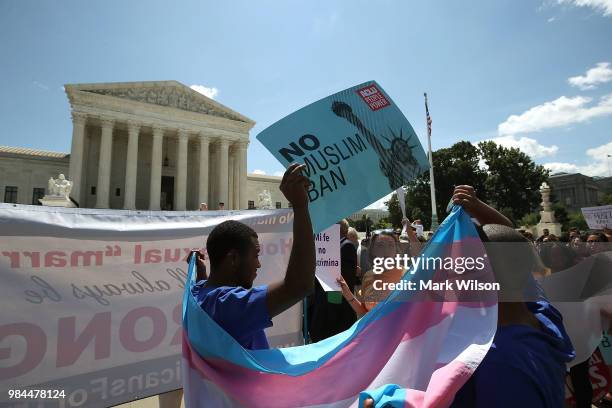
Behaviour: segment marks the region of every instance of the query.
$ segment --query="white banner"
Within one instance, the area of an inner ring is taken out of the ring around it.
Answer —
[[[608,205],[604,206],[592,207],[581,208],[581,210],[589,228],[594,229],[600,230],[604,228],[612,228],[612,205]]]
[[[341,276],[340,243],[340,224],[334,224],[320,233],[315,235],[316,257],[316,275],[324,291],[339,291],[340,289],[335,279]]]
[[[6,204],[0,204],[0,359],[0,406],[39,407],[33,399],[8,399],[10,389],[39,389],[64,390],[65,398],[43,400],[44,407],[106,407],[180,388],[181,318],[181,303],[187,266],[185,260],[190,250],[204,247],[208,233],[220,222],[230,219],[239,220],[252,226],[258,233],[261,246],[261,265],[255,286],[283,278],[291,249],[293,213],[289,210],[245,211],[160,212],[56,208]],[[301,325],[302,305],[297,305],[274,319],[274,326],[267,331],[271,346],[276,347],[302,344]]]

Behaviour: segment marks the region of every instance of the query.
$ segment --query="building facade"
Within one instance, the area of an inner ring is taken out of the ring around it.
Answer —
[[[217,209],[219,203],[224,203],[224,209],[247,209],[251,201],[257,203],[258,195],[265,189],[269,191],[276,205],[286,208],[289,204],[279,191],[280,177],[247,175],[247,148],[249,141],[249,132],[255,122],[176,81],[65,85],[65,89],[70,103],[73,126],[71,150],[70,154],[9,147],[0,147],[0,189],[4,194],[4,201],[33,205],[45,193],[49,178],[64,173],[73,183],[71,196],[81,207],[150,210],[196,210],[202,202],[208,203],[209,209]]]
[[[602,178],[594,178],[578,173],[558,173],[550,176],[548,182],[551,188],[551,192],[554,201],[563,204],[570,212],[579,211],[584,207],[591,207],[599,205],[604,195],[612,193],[612,177]]]
[[[49,152],[24,148],[0,146],[0,191],[2,202],[35,205],[40,205],[38,199],[43,197],[47,192],[48,181],[50,177],[57,177],[58,173],[68,174],[69,162],[69,154],[63,153]]]
[[[382,209],[362,209],[347,218],[353,221],[357,221],[361,220],[364,216],[367,218],[371,219],[374,224],[378,223],[380,220],[389,216],[388,210]]]

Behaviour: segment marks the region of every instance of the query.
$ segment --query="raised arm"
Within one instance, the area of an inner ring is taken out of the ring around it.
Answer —
[[[476,193],[473,187],[468,185],[462,185],[455,187],[453,194],[453,203],[462,205],[469,215],[477,220],[480,225],[493,224],[498,224],[505,225],[512,228],[514,227],[510,220],[495,209],[477,198]]]
[[[336,278],[336,280],[341,289],[341,292],[344,298],[349,304],[353,310],[356,314],[358,319],[362,317],[368,312],[363,303],[357,299],[351,290],[342,276]]]
[[[198,251],[192,250],[186,259],[187,264],[189,265],[192,256],[195,254],[197,255],[196,264],[196,282],[208,279],[208,276],[206,268],[205,261],[206,257],[203,251]]]
[[[297,303],[314,290],[314,278],[316,265],[314,235],[308,208],[308,200],[307,189],[310,182],[301,172],[305,165],[292,164],[287,169],[281,182],[280,188],[286,198],[292,205],[294,213],[293,228],[293,241],[288,266],[283,281],[273,283],[268,286],[267,299],[268,310],[271,317],[275,316]]]

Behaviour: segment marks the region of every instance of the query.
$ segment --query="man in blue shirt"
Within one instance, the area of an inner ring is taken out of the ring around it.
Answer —
[[[269,285],[252,287],[258,271],[261,266],[258,258],[260,249],[256,232],[245,224],[235,221],[226,221],[215,227],[208,236],[206,246],[210,263],[210,275],[208,279],[200,281],[192,288],[192,292],[200,306],[225,330],[245,348],[254,350],[270,348],[263,329],[272,326],[272,318],[297,303],[313,291],[316,261],[314,238],[308,207],[307,189],[310,182],[301,172],[305,166],[292,164],[285,172],[279,188],[292,206],[294,212],[293,231],[293,241],[288,266],[283,280]]]
[[[500,286],[498,309],[498,327],[491,348],[474,373],[455,396],[451,408],[513,408],[517,407],[540,408],[556,408],[564,406],[564,381],[567,363],[574,358],[574,349],[563,325],[560,313],[541,296],[526,295],[534,281],[531,275],[540,265],[536,250],[522,235],[513,229],[511,221],[496,210],[477,198],[475,190],[470,186],[463,185],[455,188],[452,203],[460,205],[478,222],[477,228],[484,245],[496,279]],[[375,407],[374,399],[369,398],[364,401],[364,408]]]
[[[474,190],[468,186],[458,186],[453,197],[455,203],[460,204],[483,226],[478,228],[496,279],[500,284],[498,311],[498,327],[491,348],[473,375],[457,394],[451,407],[456,408],[468,407],[473,408],[495,407],[500,408],[522,406],[532,408],[564,407],[566,363],[574,358],[574,349],[563,325],[561,314],[542,296],[525,295],[533,283],[532,273],[538,269],[540,263],[534,248],[523,236],[512,228],[512,224],[497,217],[483,220],[483,212],[490,212],[481,201],[477,199]]]

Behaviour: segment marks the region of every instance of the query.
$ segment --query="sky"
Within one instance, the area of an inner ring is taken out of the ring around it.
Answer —
[[[282,175],[283,166],[254,138],[260,131],[294,111],[328,95],[369,80],[376,80],[394,100],[413,126],[423,145],[427,147],[423,92],[429,93],[433,150],[449,146],[461,140],[476,142],[492,139],[506,146],[518,147],[552,171],[579,172],[592,176],[609,176],[612,151],[612,0],[473,0],[469,2],[444,1],[200,1],[0,0],[0,145],[28,147],[69,153],[72,129],[70,107],[62,85],[76,83],[178,80],[257,122],[250,134],[248,172]]]

